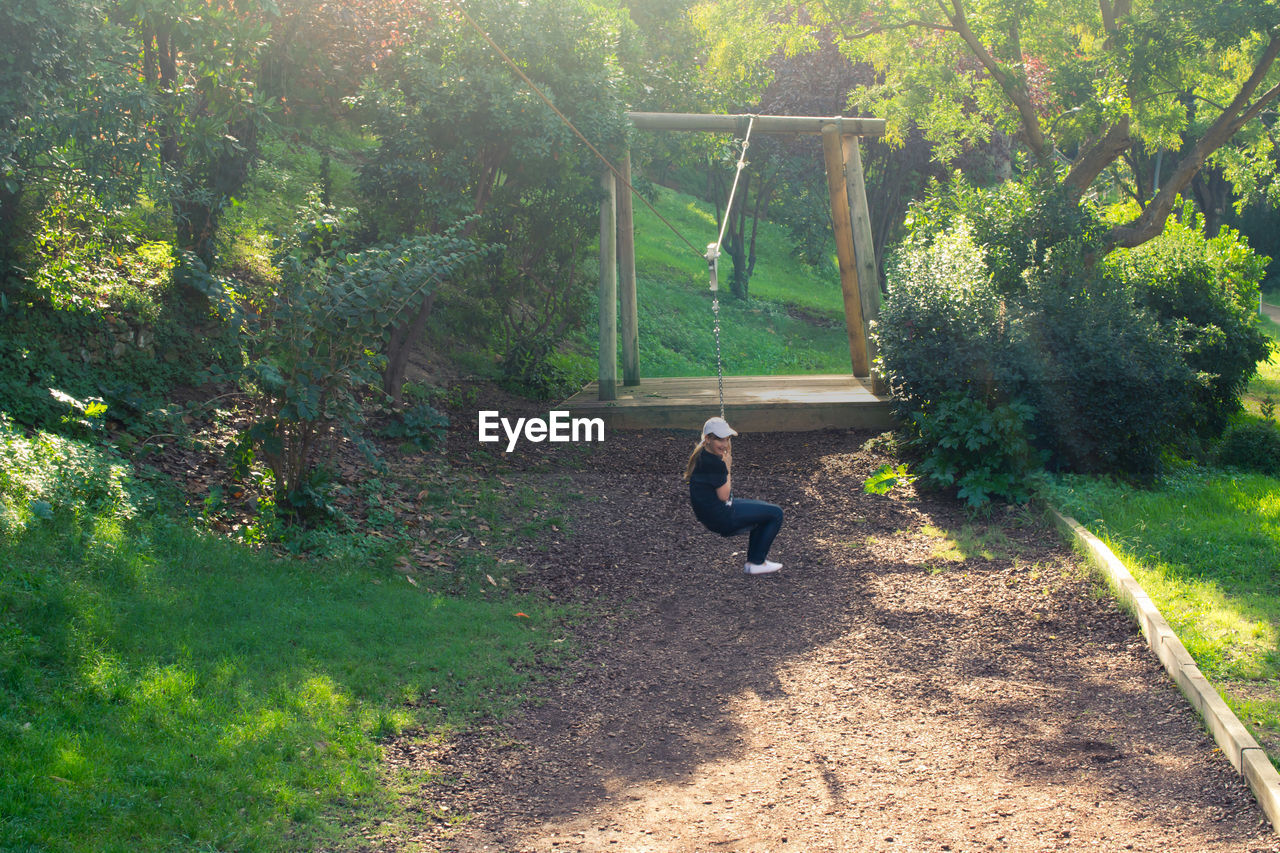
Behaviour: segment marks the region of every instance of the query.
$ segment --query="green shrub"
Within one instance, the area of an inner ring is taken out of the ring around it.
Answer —
[[[1010,344],[1007,310],[986,269],[984,249],[975,242],[969,222],[961,216],[952,229],[931,237],[921,232],[910,236],[888,262],[888,292],[874,330],[882,371],[904,419],[950,394],[965,393],[982,400],[1007,397],[1022,381]]]
[[[911,445],[923,455],[923,460],[914,468],[920,477],[936,488],[956,488],[958,498],[976,509],[995,498],[1021,504],[1030,499],[1043,471],[1044,454],[1032,445],[1028,428],[1035,416],[1035,409],[1018,401],[989,407],[971,396],[961,393],[944,395],[924,410],[915,413],[910,422],[915,435]]]
[[[1246,420],[1232,425],[1226,430],[1216,451],[1216,461],[1221,465],[1257,472],[1271,476],[1280,476],[1280,430],[1270,421]]]
[[[1028,367],[1024,396],[1037,409],[1035,431],[1052,455],[1053,466],[1079,472],[1117,472],[1147,477],[1157,474],[1163,450],[1178,437],[1180,418],[1188,406],[1188,390],[1194,378],[1180,358],[1177,344],[1151,313],[1135,305],[1130,290],[1099,273],[1080,275],[1058,268],[1035,281],[1019,310],[1022,315],[1020,350]]]
[[[386,437],[405,439],[421,450],[430,450],[443,444],[449,422],[449,417],[426,402],[419,402],[396,412],[384,428],[383,433]]]
[[[318,491],[310,485],[327,441],[336,432],[360,442],[358,428],[364,421],[361,394],[379,388],[389,327],[405,310],[449,275],[489,250],[453,233],[420,237],[349,253],[334,250],[342,241],[340,228],[328,213],[305,225],[276,262],[282,274],[278,289],[261,299],[248,319],[247,362],[243,377],[247,390],[256,401],[254,421],[243,437],[274,474],[277,506],[311,506]]]
[[[1254,252],[1236,231],[1224,227],[1216,238],[1206,238],[1201,229],[1201,218],[1188,211],[1183,220],[1171,219],[1162,235],[1134,249],[1116,251],[1106,262],[1115,275],[1132,286],[1138,302],[1151,309],[1178,339],[1185,363],[1197,376],[1189,406],[1183,412],[1180,427],[1206,438],[1219,436],[1231,417],[1240,409],[1239,396],[1255,372],[1257,363],[1270,355],[1270,341],[1255,323],[1260,284],[1268,260]]]
[[[1193,377],[1171,328],[1135,300],[1133,289],[1103,269],[1089,265],[1084,254],[1092,247],[1094,217],[1086,211],[1071,217],[1053,192],[1042,205],[1023,203],[1020,216],[1034,217],[1039,211],[1053,220],[1048,226],[1025,228],[1026,232],[1056,243],[1017,247],[1018,232],[1011,236],[1002,230],[1018,225],[1000,205],[1009,196],[1039,198],[1033,191],[1003,189],[993,193],[993,201],[985,207],[975,201],[981,194],[962,195],[962,207],[992,220],[975,224],[966,215],[957,215],[946,230],[937,218],[952,211],[934,202],[917,221],[918,228],[889,263],[889,289],[875,332],[881,370],[897,400],[900,416],[909,423],[920,412],[935,411],[942,401],[963,394],[987,410],[1018,399],[1034,409],[1032,435],[1055,467],[1084,471],[1111,471],[1150,476],[1157,470],[1162,450],[1176,437],[1190,402],[1187,396]],[[978,234],[992,235],[993,245],[980,244]],[[1014,275],[1012,265],[1030,264]]]

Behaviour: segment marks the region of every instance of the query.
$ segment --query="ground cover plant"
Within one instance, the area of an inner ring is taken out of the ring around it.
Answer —
[[[133,477],[124,461],[84,444],[47,434],[29,435],[0,420],[0,637],[0,843],[5,850],[98,851],[205,849],[263,850],[331,848],[354,823],[371,825],[388,815],[396,790],[381,768],[382,740],[407,729],[438,737],[480,714],[500,714],[519,698],[537,660],[546,658],[564,611],[541,598],[510,594],[501,565],[472,558],[468,582],[443,587],[398,565],[392,553],[335,560],[282,558],[196,529],[162,509],[182,501]]]

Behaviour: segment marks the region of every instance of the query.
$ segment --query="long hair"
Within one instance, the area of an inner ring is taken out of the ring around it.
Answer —
[[[686,483],[690,480],[699,458],[705,447],[705,435],[704,438],[697,444],[689,457],[683,479]]]

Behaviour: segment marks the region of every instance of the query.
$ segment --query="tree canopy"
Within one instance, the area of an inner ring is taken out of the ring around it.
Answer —
[[[920,128],[944,162],[1000,133],[1016,139],[1029,166],[1054,170],[1074,196],[1126,192],[1139,204],[1137,215],[1112,227],[1105,248],[1136,246],[1160,233],[1177,200],[1206,167],[1216,169],[1243,191],[1254,191],[1272,175],[1274,106],[1280,95],[1280,75],[1274,65],[1280,50],[1280,6],[1261,0],[1204,3],[1187,0],[834,0],[794,4],[745,1],[716,5],[719,43],[713,56],[750,56],[760,53],[762,40],[795,52],[818,47],[818,33],[830,33],[850,59],[875,63],[879,85],[856,90],[852,105],[887,119],[890,139],[904,140],[912,127]]]

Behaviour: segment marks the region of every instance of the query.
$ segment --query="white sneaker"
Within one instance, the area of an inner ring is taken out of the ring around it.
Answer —
[[[744,574],[756,575],[770,573],[777,571],[782,568],[782,564],[777,562],[771,561],[766,559],[763,564],[757,564],[749,562],[744,565]]]

